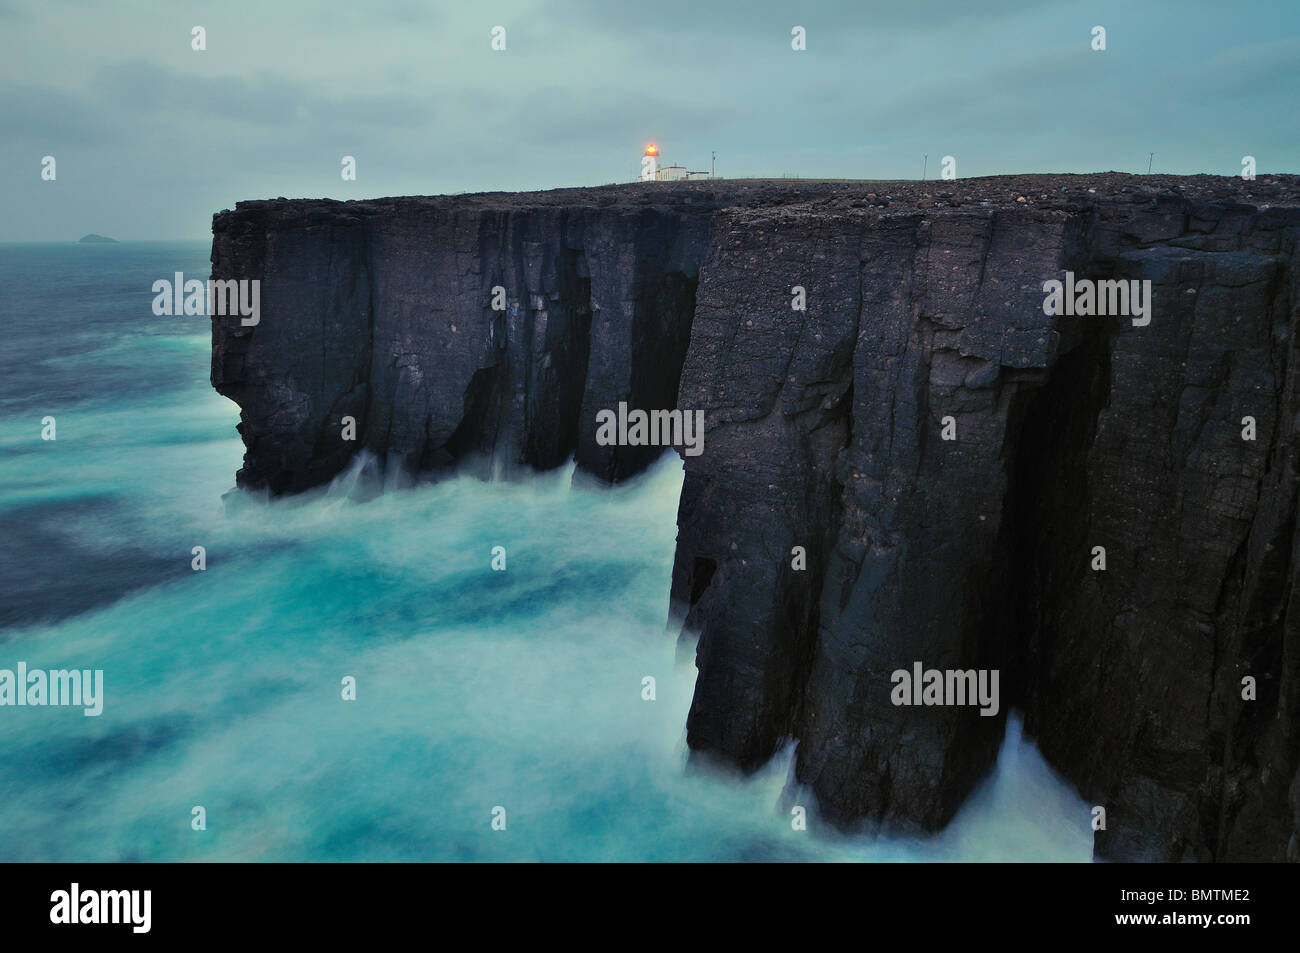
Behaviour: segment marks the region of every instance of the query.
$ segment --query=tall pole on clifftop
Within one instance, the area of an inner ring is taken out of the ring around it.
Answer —
[[[1149,157],[1148,174],[1151,174],[1152,169],[1152,165],[1154,154],[1153,152],[1149,153]]]
[[[924,181],[926,173],[926,169],[928,164],[928,154],[923,154],[923,169],[922,180]]]

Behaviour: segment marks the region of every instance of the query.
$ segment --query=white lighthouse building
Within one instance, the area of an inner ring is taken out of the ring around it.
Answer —
[[[652,143],[646,146],[641,165],[641,181],[657,181],[659,169],[659,156],[657,146]]]
[[[684,167],[676,165],[662,166],[658,147],[652,143],[647,145],[642,158],[640,181],[644,182],[659,181],[673,181],[703,179],[710,179],[710,173],[690,171]]]

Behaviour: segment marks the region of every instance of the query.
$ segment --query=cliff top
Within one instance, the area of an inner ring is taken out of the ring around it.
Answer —
[[[1300,175],[1262,174],[1248,182],[1237,176],[1109,173],[1005,175],[951,180],[851,180],[735,179],[621,184],[527,192],[491,192],[351,200],[283,198],[245,201],[214,215],[214,231],[219,230],[227,216],[261,215],[282,225],[338,223],[422,207],[512,211],[548,207],[638,209],[687,206],[705,209],[785,207],[798,206],[808,210],[888,209],[892,212],[952,208],[1007,208],[1019,206],[1074,210],[1105,200],[1133,203],[1175,198],[1257,207],[1300,207]]]

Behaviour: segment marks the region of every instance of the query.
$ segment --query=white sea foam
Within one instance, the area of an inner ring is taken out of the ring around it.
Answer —
[[[101,345],[124,364],[120,374],[89,345],[82,363],[28,381],[69,383],[38,398],[38,412],[0,419],[0,507],[41,588],[68,579],[57,621],[24,621],[0,631],[0,664],[104,670],[104,711],[97,719],[66,708],[5,708],[0,715],[0,860],[232,859],[1088,860],[1088,809],[1021,738],[1014,717],[998,767],[943,833],[931,838],[867,840],[790,827],[790,748],[745,782],[685,768],[684,725],[696,673],[665,629],[682,468],[671,453],[641,479],[608,491],[571,487],[572,465],[512,484],[456,478],[358,502],[354,472],[307,496],[271,502],[243,494],[221,504],[241,456],[233,406],[208,388],[205,334],[144,334],[133,309]],[[174,367],[177,360],[193,362],[180,385],[133,389],[136,379]],[[103,308],[90,300],[69,316],[68,347]],[[59,418],[59,441],[41,446],[32,422],[48,411]],[[162,248],[137,270],[148,276],[175,255]],[[340,679],[357,678],[357,701],[341,700]],[[189,570],[194,545],[206,548],[207,570]],[[507,831],[491,831],[491,810],[506,807]],[[657,679],[657,701],[641,700],[643,677]],[[506,547],[507,570],[491,571],[494,546]],[[207,831],[190,829],[195,805],[206,809]],[[174,266],[199,273],[202,248]],[[8,579],[10,602],[32,595]]]

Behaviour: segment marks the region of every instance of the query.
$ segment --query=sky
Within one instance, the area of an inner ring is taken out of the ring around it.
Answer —
[[[1259,172],[1300,172],[1300,0],[823,0],[819,2],[688,0],[455,0],[339,0],[190,3],[173,0],[0,0],[0,241],[69,241],[91,231],[125,240],[205,239],[214,213],[244,199],[286,197],[366,198],[391,195],[542,189],[632,181],[646,142],[658,143],[664,161],[707,171],[715,151],[718,176],[890,179],[936,176],[942,156],[954,156],[957,177],[1029,172],[1147,171],[1178,173],[1240,174],[1244,155],[1254,155]],[[356,158],[356,181],[341,178],[343,156]],[[806,50],[791,49],[795,26],[804,27]],[[1106,50],[1092,49],[1095,26],[1105,27]],[[504,27],[505,50],[492,50],[493,27]],[[195,26],[205,30],[206,50],[192,49]],[[54,156],[54,180],[41,177],[45,156]]]

